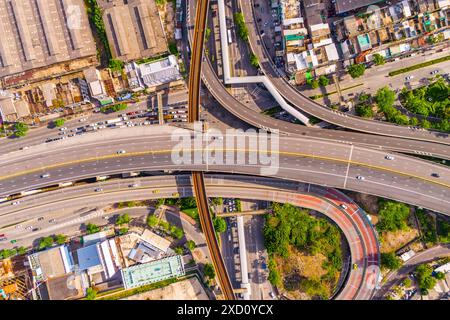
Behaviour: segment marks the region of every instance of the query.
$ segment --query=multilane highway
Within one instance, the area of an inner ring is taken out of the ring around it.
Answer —
[[[273,63],[265,47],[258,30],[258,26],[253,14],[253,1],[239,1],[241,9],[249,31],[249,40],[252,50],[258,58],[262,70],[276,88],[278,92],[297,108],[324,121],[337,125],[341,127],[363,132],[380,135],[405,138],[440,143],[450,145],[450,138],[448,134],[431,131],[413,130],[405,126],[400,126],[384,122],[367,120],[360,117],[353,116],[334,111],[310,99],[297,90],[292,87],[280,74]]]
[[[384,136],[336,130],[313,128],[275,119],[256,112],[248,107],[229,93],[215,72],[209,60],[205,59],[202,68],[202,79],[209,91],[214,97],[225,109],[238,118],[251,125],[260,128],[270,131],[277,131],[283,134],[294,136],[300,135],[301,136],[332,141],[348,143],[369,147],[373,147],[382,150],[390,150],[414,154],[433,156],[445,159],[450,159],[450,148],[446,144]],[[188,41],[192,36],[192,33],[185,27],[184,31],[187,36],[184,40],[186,48],[189,46]],[[192,6],[193,1],[189,1],[190,8],[189,13],[190,14],[189,21],[193,20],[195,11]],[[412,131],[416,131],[421,129],[406,129]]]
[[[199,162],[175,163],[172,157],[172,152],[179,143],[179,139],[171,140],[175,129],[169,125],[156,128],[148,127],[129,128],[118,134],[120,130],[113,132],[100,132],[94,136],[85,136],[46,144],[0,156],[0,197],[8,196],[21,191],[61,182],[125,171],[158,170],[218,172],[266,175],[260,171],[271,166],[279,170],[272,175],[276,177],[334,187],[372,194],[424,207],[439,212],[450,214],[450,168],[398,154],[393,154],[394,160],[387,160],[385,152],[349,145],[329,142],[300,137],[279,137],[278,148],[274,148],[271,163],[262,164],[258,159],[254,162],[250,161],[249,154],[258,156],[256,151],[241,134],[231,134],[222,140],[214,140],[210,138],[196,150],[194,145],[191,151],[205,156]],[[183,137],[192,143],[193,135],[192,131],[178,129],[179,137]],[[212,153],[212,141],[216,144],[223,141],[217,147],[216,153]],[[246,161],[241,164],[236,162],[239,154]],[[126,154],[117,154],[118,150],[125,150]],[[188,150],[185,155],[191,154],[192,160],[195,156]],[[435,173],[439,174],[439,178],[431,176]],[[41,178],[46,172],[50,176]]]
[[[375,289],[374,282],[377,278],[379,261],[378,257],[379,249],[376,235],[364,212],[348,198],[334,189],[289,181],[260,177],[212,175],[207,175],[205,179],[208,194],[214,197],[228,197],[267,200],[291,204],[315,210],[322,213],[335,222],[342,231],[350,247],[351,265],[356,264],[358,268],[350,268],[346,262],[343,286],[336,296],[337,299],[370,299]],[[31,237],[45,236],[49,234],[57,233],[59,229],[88,221],[78,215],[93,209],[104,207],[112,203],[123,201],[192,196],[194,194],[193,181],[188,175],[162,176],[112,180],[76,186],[24,197],[19,205],[13,206],[9,203],[0,204],[1,222],[0,231],[10,238],[20,242]],[[41,227],[39,231],[33,232],[25,230],[30,225]],[[49,223],[53,218],[57,221]],[[100,188],[100,192],[94,191]]]

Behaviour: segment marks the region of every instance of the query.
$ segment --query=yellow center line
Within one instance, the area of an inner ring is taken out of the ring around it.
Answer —
[[[161,150],[131,152],[126,154],[113,154],[93,157],[54,164],[42,167],[22,171],[0,177],[0,181],[23,175],[57,168],[71,165],[103,160],[119,158],[123,158],[137,156],[161,154],[170,154],[174,151],[171,149]],[[365,167],[389,172],[421,180],[445,187],[450,188],[449,184],[424,177],[381,166],[345,159],[336,158],[324,156],[307,154],[307,153],[284,151],[271,151],[272,154],[297,157],[303,157],[326,160],[340,163],[351,164]],[[199,148],[191,148],[191,152],[219,151],[226,152],[243,152],[247,153],[260,151],[257,149],[223,148],[221,149]]]

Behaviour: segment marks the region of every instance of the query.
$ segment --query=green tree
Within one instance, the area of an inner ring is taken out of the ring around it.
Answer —
[[[441,280],[445,279],[445,274],[442,272],[437,272],[435,275],[435,277],[436,279]]]
[[[170,231],[173,237],[176,237],[174,238],[179,239],[183,238],[184,234],[183,230],[175,226],[171,226],[170,229]]]
[[[196,245],[194,241],[192,240],[188,240],[190,241],[187,241],[186,245],[189,250],[192,251],[195,249]]]
[[[118,215],[120,216],[116,219],[115,224],[120,226],[121,225],[129,223],[131,219],[129,215],[128,214],[124,214],[122,215]]]
[[[124,67],[124,63],[120,60],[116,59],[110,59],[108,67],[113,71],[121,72],[122,71]]]
[[[157,226],[158,222],[158,218],[154,215],[152,214],[147,217],[147,225],[152,228],[156,226]]]
[[[402,263],[401,262],[400,258],[397,257],[394,252],[391,252],[387,253],[381,253],[381,266],[388,269],[392,270],[396,270],[400,268]]]
[[[22,137],[26,135],[29,130],[29,129],[28,125],[22,122],[18,122],[14,124],[14,128],[15,134],[17,137]]]
[[[390,231],[405,230],[408,228],[407,224],[407,220],[410,214],[410,209],[406,204],[393,201],[389,201],[381,200],[379,207],[379,220],[377,225],[377,229],[382,232]]]
[[[100,231],[100,227],[94,224],[90,223],[88,223],[87,228],[86,226],[87,232],[88,234],[92,234],[96,233]]]
[[[425,129],[430,129],[431,125],[431,124],[428,120],[424,119],[423,119],[421,123],[421,126]]]
[[[183,247],[177,246],[179,247],[177,247],[174,249],[175,253],[179,255],[183,254],[184,250]]]
[[[128,233],[129,229],[125,227],[121,228],[119,230],[119,235],[123,235]]]
[[[356,113],[360,116],[366,118],[372,118],[374,115],[374,113],[371,105],[365,104],[358,104],[356,107]]]
[[[416,271],[418,282],[419,287],[421,291],[426,290],[428,290],[433,289],[437,282],[435,278],[432,275],[433,270],[430,266],[426,264],[422,264],[417,267],[415,271]]]
[[[402,283],[403,283],[404,286],[408,288],[409,287],[412,285],[412,282],[410,278],[408,277],[404,279]]]
[[[196,201],[194,197],[185,197],[180,200],[180,209],[183,210],[187,209],[196,208]]]
[[[226,220],[220,217],[215,217],[213,220],[214,227],[216,232],[221,233],[225,232],[227,228]]]
[[[86,295],[86,299],[89,300],[95,300],[97,296],[97,292],[94,288],[90,287],[88,289],[87,287]]]
[[[268,279],[271,284],[277,287],[281,285],[281,277],[276,265],[275,261],[271,258],[269,258],[268,269],[269,267],[269,272]]]
[[[258,68],[259,68],[259,60],[257,56],[252,52],[250,55],[250,62],[253,67]]]
[[[54,241],[53,237],[44,237],[43,239],[42,237],[39,243],[38,250],[41,250],[46,249],[52,246],[54,242]]]
[[[352,64],[354,65],[350,65],[347,69],[348,73],[350,74],[352,78],[357,78],[363,75],[364,75],[365,69],[365,65],[363,64]]]
[[[222,205],[223,203],[223,198],[219,197],[215,198],[211,198],[213,199],[211,201],[213,205]]]
[[[215,277],[215,271],[213,265],[210,263],[206,263],[204,266],[204,270],[203,270],[206,277],[210,279],[214,279]]]
[[[318,80],[314,79],[310,80],[308,83],[311,87],[313,89],[315,89],[319,87],[320,85]]]
[[[173,55],[177,56],[178,58],[179,54],[179,53],[176,42],[174,41],[170,41],[168,44],[168,48],[170,53]],[[207,30],[209,30],[208,27]]]
[[[321,75],[318,79],[318,81],[321,87],[322,86],[327,86],[329,83],[330,82],[328,77],[327,77],[323,75]]]
[[[381,111],[385,112],[389,111],[387,110],[392,107],[395,101],[395,92],[391,90],[386,86],[379,89],[378,90],[375,97],[375,101],[376,101],[381,110]]]
[[[375,53],[373,57],[374,59],[374,63],[377,65],[383,65],[385,64],[385,60],[384,57],[377,53],[376,54]]]
[[[234,14],[234,21],[237,27],[237,31],[238,35],[242,40],[247,41],[248,41],[248,30],[246,25],[245,22],[243,14],[240,12],[238,12]]]
[[[27,250],[25,247],[22,246],[17,248],[17,253],[21,255],[22,255],[26,254]]]
[[[58,245],[62,245],[66,243],[67,239],[67,236],[66,236],[62,234],[58,234],[57,236],[56,234],[54,241],[55,239],[55,241]]]
[[[56,127],[62,127],[65,123],[65,119],[55,119],[57,120],[53,120],[55,121],[53,122]]]

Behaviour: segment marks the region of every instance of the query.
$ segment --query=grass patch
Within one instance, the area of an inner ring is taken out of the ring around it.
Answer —
[[[196,208],[189,208],[187,209],[183,209],[182,212],[186,214],[190,217],[196,220],[197,221],[199,221],[199,216],[198,209]]]
[[[400,69],[399,69],[389,72],[389,76],[395,76],[400,74],[405,73],[422,68],[432,65],[450,60],[450,54],[449,56],[443,57],[425,62],[421,63],[408,67]]]

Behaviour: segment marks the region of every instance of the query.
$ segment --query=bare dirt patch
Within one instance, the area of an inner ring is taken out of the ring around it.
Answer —
[[[406,244],[411,241],[418,236],[418,230],[413,228],[409,228],[409,229],[404,231],[400,230],[393,232],[388,232],[382,233],[382,238],[380,250],[383,253],[395,251],[402,247]]]

